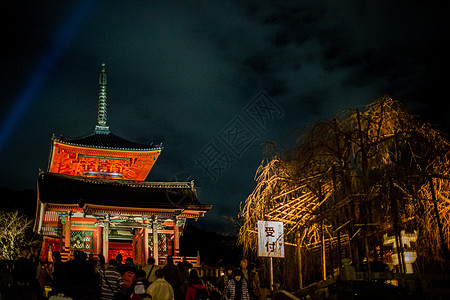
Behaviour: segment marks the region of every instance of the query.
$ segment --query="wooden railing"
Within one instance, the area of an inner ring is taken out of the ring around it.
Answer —
[[[197,257],[186,257],[187,261],[193,265],[194,266],[198,267],[201,265],[200,260],[200,256],[195,256]],[[63,262],[69,261],[69,260],[73,259],[73,253],[65,252],[67,253],[61,253],[61,257]],[[175,265],[183,260],[183,256],[173,256],[174,263]],[[165,265],[166,263],[166,256],[163,256],[159,257],[159,265]],[[97,255],[94,255],[95,258],[97,258]]]
[[[197,257],[186,257],[187,261],[193,265],[194,266],[199,266],[201,265],[200,260],[200,256],[195,256]],[[158,264],[161,265],[165,265],[166,263],[166,256],[162,256],[158,258]],[[175,265],[183,260],[183,256],[173,256],[174,263]]]

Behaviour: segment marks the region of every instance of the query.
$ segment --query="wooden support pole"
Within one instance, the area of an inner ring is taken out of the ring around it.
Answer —
[[[399,264],[399,269],[400,273],[405,273],[404,255],[403,250],[402,240],[399,221],[398,208],[397,201],[394,196],[393,193],[394,188],[393,187],[393,183],[391,178],[389,195],[391,203],[391,207],[393,223],[394,234],[397,251],[397,256]]]
[[[273,258],[271,257],[269,258],[270,268],[270,290],[273,291],[274,278],[273,277]]]
[[[301,245],[300,232],[297,232],[296,235],[297,252],[298,260],[298,264],[299,282],[299,289],[303,289],[303,285],[302,266],[302,260],[301,249]]]
[[[337,229],[335,230],[337,235],[337,270],[338,274],[340,274],[341,264],[341,251],[340,228],[340,210],[338,207],[336,217],[336,225]],[[334,194],[333,193],[334,201],[335,206],[337,203],[337,195],[336,174],[336,168],[334,164],[332,166],[332,178]],[[330,256],[332,259],[332,254],[331,241],[330,242]],[[339,145],[339,141],[337,141],[337,146],[339,150]],[[334,273],[332,268],[332,276],[333,274]],[[340,149],[339,152],[340,154]]]
[[[341,272],[341,260],[342,258],[341,247],[340,230],[337,230],[337,263],[338,273],[340,276]],[[338,218],[338,224],[336,225],[339,225],[339,215]]]
[[[441,248],[443,252],[444,259],[448,264],[448,259],[450,259],[450,255],[449,250],[445,241],[443,230],[443,228],[440,217],[439,212],[437,201],[437,199],[433,183],[431,176],[429,179],[429,183],[432,196],[433,206],[435,214],[439,233]]]
[[[332,245],[332,241],[331,237],[330,237],[328,245],[329,253],[328,252],[329,258],[329,262],[328,264],[330,269],[330,273],[329,273],[331,277],[334,275],[333,264],[333,256]]]
[[[371,269],[369,255],[369,250],[367,238],[367,225],[363,226],[364,244],[365,250],[365,254],[367,263],[367,267],[368,279],[370,282],[371,278]]]
[[[326,270],[326,255],[325,242],[324,225],[322,220],[321,223],[321,249],[322,253],[321,258],[322,256],[322,270],[323,280],[326,280],[326,275],[327,277]]]

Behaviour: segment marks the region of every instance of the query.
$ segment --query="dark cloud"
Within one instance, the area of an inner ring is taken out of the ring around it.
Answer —
[[[161,2],[135,1],[132,5],[117,1],[92,1],[88,10],[82,11],[81,1],[67,4],[59,3],[47,8],[31,1],[12,9],[6,35],[8,45],[3,56],[1,118],[7,118],[44,58],[51,62],[43,74],[44,78],[20,120],[12,129],[8,143],[1,148],[2,185],[16,189],[34,188],[37,170],[47,168],[51,134],[76,137],[93,131],[96,123],[98,79],[101,62],[107,63],[108,81],[108,123],[113,132],[133,141],[163,143],[164,149],[148,180],[196,180],[201,201],[213,204],[214,208],[200,224],[222,228],[224,216],[236,216],[240,204],[254,188],[253,176],[262,159],[265,142],[275,140],[285,147],[291,147],[305,128],[319,119],[329,117],[343,110],[367,104],[387,93],[403,101],[412,112],[448,131],[450,126],[445,110],[438,108],[449,95],[445,80],[448,66],[448,20],[444,6],[407,1],[348,1],[342,2],[292,1],[272,2],[250,1],[219,2],[211,1],[187,2]],[[250,147],[239,153],[214,182],[196,163],[195,158],[209,142],[215,141],[236,117],[240,117],[258,134]],[[273,119],[258,131],[243,110],[262,89],[284,110],[282,117]],[[60,55],[48,56],[55,45],[59,45]]]

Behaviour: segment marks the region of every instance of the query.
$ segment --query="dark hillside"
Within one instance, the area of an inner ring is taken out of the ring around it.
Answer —
[[[28,218],[33,219],[35,218],[37,193],[35,190],[30,190],[16,191],[8,188],[0,187],[0,209],[17,209],[21,210],[25,213]]]

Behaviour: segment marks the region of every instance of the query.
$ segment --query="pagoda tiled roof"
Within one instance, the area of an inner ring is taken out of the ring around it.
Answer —
[[[161,145],[147,144],[136,143],[125,139],[111,133],[97,133],[95,132],[90,134],[76,138],[54,137],[53,138],[54,141],[75,146],[80,146],[85,147],[106,149],[125,150],[155,150],[162,149]]]
[[[76,204],[82,207],[86,204],[95,205],[104,205],[109,207],[152,208],[159,208],[201,210],[205,211],[209,210],[213,206],[203,204],[199,202],[193,182],[159,182],[133,181],[92,178],[58,174],[57,173],[43,172],[38,176],[38,186],[39,200],[43,203],[70,205]]]

